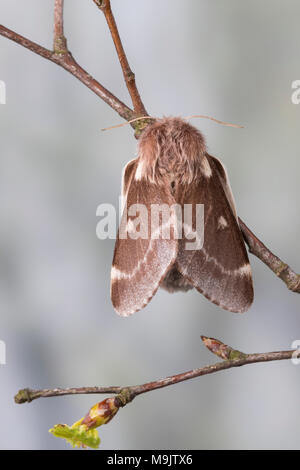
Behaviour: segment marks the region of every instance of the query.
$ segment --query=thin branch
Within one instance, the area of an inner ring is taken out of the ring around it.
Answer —
[[[287,264],[282,261],[267,248],[254,234],[239,217],[239,223],[245,240],[249,248],[250,253],[254,254],[257,257],[264,263],[287,285],[288,289],[296,293],[300,293],[300,275],[294,272]]]
[[[53,51],[57,54],[63,54],[67,53],[67,44],[66,39],[64,35],[63,12],[64,4],[64,0],[55,0],[54,11],[54,28],[53,47]]]
[[[75,60],[69,51],[65,54],[58,54],[48,49],[43,47],[36,43],[1,25],[0,26],[0,35],[1,35],[17,43],[48,60],[53,62],[62,67],[73,75],[98,96],[120,115],[120,116],[126,120],[132,119],[136,117],[134,112],[125,104],[121,101],[103,86],[79,65]],[[135,128],[133,122],[132,126]]]
[[[136,85],[135,79],[135,75],[130,68],[129,64],[119,33],[118,29],[111,7],[110,0],[93,0],[99,9],[103,12],[111,34],[117,53],[122,70],[125,82],[131,98],[135,113],[136,113],[136,117],[143,116],[148,114],[145,108]]]
[[[17,43],[48,60],[52,60],[52,58],[53,52],[28,39],[9,29],[2,25],[0,25],[0,35]]]
[[[124,387],[119,386],[113,387],[98,387],[62,388],[34,390],[28,388],[19,391],[15,397],[15,402],[19,404],[32,401],[38,398],[44,397],[50,397],[67,395],[88,394],[116,394],[126,396],[126,399],[122,406],[130,402],[138,395],[162,388],[195,378],[233,368],[255,363],[292,359],[298,351],[294,350],[273,352],[250,354],[244,354],[229,347],[220,342],[217,342],[225,348],[228,348],[228,357],[234,357],[234,359],[230,359],[200,368],[192,370],[140,385]],[[202,336],[203,343],[209,339]],[[235,355],[229,356],[234,351]]]
[[[19,404],[32,401],[38,398],[54,397],[59,396],[69,395],[92,394],[117,394],[121,392],[124,388],[115,386],[111,387],[98,387],[89,387],[67,388],[66,389],[60,388],[51,389],[33,390],[28,388],[20,390],[15,397],[15,402]]]

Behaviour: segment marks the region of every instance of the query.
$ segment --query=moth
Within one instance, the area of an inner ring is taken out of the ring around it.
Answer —
[[[115,247],[111,275],[111,298],[115,311],[122,316],[128,316],[146,306],[160,286],[171,292],[184,291],[195,288],[209,300],[224,309],[233,312],[246,312],[253,302],[253,289],[251,268],[239,224],[234,200],[226,171],[219,159],[208,154],[203,134],[182,118],[167,118],[157,119],[146,127],[138,142],[138,157],[127,164],[123,171],[122,193],[124,208]],[[151,208],[156,205],[169,209],[169,237],[162,237],[166,224],[166,220],[148,236],[133,237],[129,236],[136,228],[134,217],[128,208],[135,206],[147,208],[146,224],[151,225]],[[203,237],[201,248],[193,249],[187,248],[191,233],[197,237],[195,217],[196,209],[200,205],[204,207],[203,224]],[[192,220],[179,219],[177,210],[179,206],[184,214],[184,206],[192,209]],[[174,228],[176,224],[182,228],[180,237]]]

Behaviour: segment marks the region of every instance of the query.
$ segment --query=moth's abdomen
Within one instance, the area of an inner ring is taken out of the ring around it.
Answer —
[[[169,270],[169,271],[163,280],[160,286],[169,292],[173,293],[174,292],[181,291],[185,292],[194,288],[194,287],[188,280],[183,277],[181,273],[177,270],[176,266],[173,266],[171,270]]]
[[[154,183],[161,183],[162,178],[168,177],[171,183],[175,181],[180,184],[190,184],[200,173],[206,150],[204,139],[201,133],[195,128],[181,118],[165,118],[156,121],[145,129],[139,141],[139,162],[136,174],[137,181],[144,178]]]

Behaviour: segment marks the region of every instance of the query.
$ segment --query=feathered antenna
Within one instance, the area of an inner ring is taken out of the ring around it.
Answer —
[[[100,129],[103,131],[110,130],[116,128],[122,127],[127,125],[133,122],[135,122],[139,120],[146,119],[158,119],[150,116],[143,116],[141,117],[135,118],[126,122],[116,125]]]
[[[222,121],[210,116],[204,115],[190,115],[192,116],[187,116],[183,118],[187,120],[189,119],[198,118],[208,119],[222,125],[237,128],[244,128],[244,126],[239,125],[226,122]],[[143,116],[127,121],[127,122],[101,129],[103,131],[109,130],[122,127],[127,125],[133,122],[135,122],[139,120],[148,119],[154,119],[152,120],[159,119],[159,118],[151,116]]]
[[[213,121],[219,124],[226,126],[237,128],[244,128],[244,126],[239,125],[226,122],[222,121],[210,116],[204,115],[190,115],[192,116],[187,116],[183,119],[201,118],[208,119]]]

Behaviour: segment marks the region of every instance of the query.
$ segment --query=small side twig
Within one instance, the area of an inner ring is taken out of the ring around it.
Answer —
[[[129,94],[130,94],[136,117],[143,116],[148,114],[145,108],[136,85],[135,76],[131,69],[123,46],[118,29],[111,7],[110,0],[93,0],[97,7],[102,11],[104,15],[112,37],[123,73],[124,78]]]
[[[286,285],[288,289],[296,293],[300,293],[300,274],[295,273],[287,264],[282,261],[267,248],[254,234],[239,217],[239,223],[245,240],[249,248],[250,253],[251,253],[257,257],[271,269]]]
[[[54,11],[54,24],[53,47],[53,51],[57,54],[67,54],[67,43],[66,39],[64,35],[63,12],[64,6],[64,0],[55,0]]]
[[[21,404],[26,402],[30,402],[36,399],[41,398],[69,395],[92,394],[99,394],[103,393],[110,394],[117,394],[121,392],[124,387],[98,387],[87,387],[67,388],[65,389],[61,388],[47,389],[35,390],[28,388],[23,389],[19,391],[15,397],[15,403]]]

